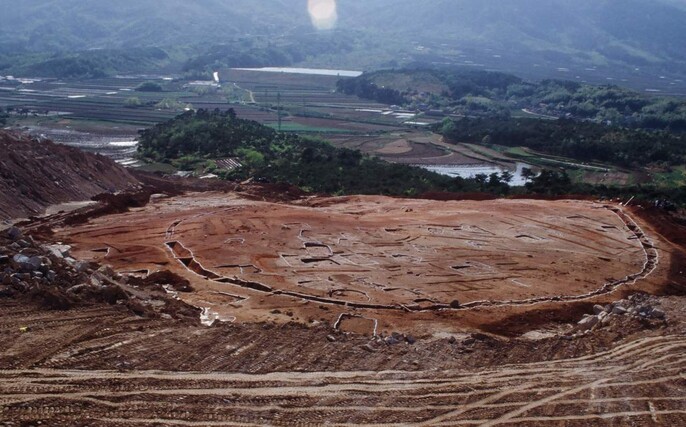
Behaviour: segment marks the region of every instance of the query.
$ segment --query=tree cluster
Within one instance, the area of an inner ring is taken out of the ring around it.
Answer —
[[[385,103],[417,108],[421,106],[440,109],[472,117],[490,117],[506,118],[524,108],[538,114],[562,118],[573,118],[624,127],[679,132],[686,132],[686,101],[674,98],[649,96],[613,85],[596,86],[561,80],[544,80],[540,82],[528,82],[509,74],[476,70],[416,68],[412,69],[390,70],[367,73],[357,78],[341,80],[338,84],[338,91]]]
[[[572,158],[583,162],[598,161],[625,167],[643,167],[650,164],[659,165],[677,165],[686,163],[686,142],[683,136],[663,131],[648,131],[608,126],[595,123],[564,119],[554,121],[531,119],[473,119],[466,118],[458,120],[447,120],[435,129],[452,141],[471,143],[486,143],[512,147],[525,147],[547,154]]]
[[[220,159],[236,156],[244,166],[231,172],[217,171],[226,178],[242,180],[251,177],[261,182],[286,183],[300,187],[308,191],[332,194],[366,194],[415,195],[430,191],[478,191],[478,186],[471,180],[454,179],[415,167],[388,163],[353,150],[337,148],[323,141],[275,131],[254,121],[238,119],[232,109],[226,112],[199,110],[184,113],[172,120],[155,126],[142,132],[138,149],[141,157],[160,162],[170,162],[176,159]]]

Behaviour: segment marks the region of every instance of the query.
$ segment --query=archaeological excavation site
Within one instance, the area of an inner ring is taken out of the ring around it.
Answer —
[[[98,195],[89,203],[61,205],[46,215],[32,216],[0,232],[2,283],[0,287],[0,418],[6,426],[251,425],[624,425],[681,425],[686,419],[683,403],[685,381],[684,225],[651,207],[588,198],[540,199],[408,198],[307,195],[287,186],[223,183],[126,173],[107,185],[120,187],[119,193]]]

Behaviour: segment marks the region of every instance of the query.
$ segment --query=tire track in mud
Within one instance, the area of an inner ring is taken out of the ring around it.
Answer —
[[[513,365],[478,371],[420,371],[278,372],[260,375],[208,372],[116,371],[46,369],[0,370],[0,419],[24,422],[50,421],[49,425],[69,425],[87,417],[104,425],[116,425],[156,423],[163,425],[336,425],[340,426],[357,425],[545,425],[552,422],[561,424],[586,421],[599,425],[615,425],[625,423],[654,424],[655,417],[667,425],[684,425],[686,421],[686,336],[666,336],[639,339],[595,355],[547,362]],[[668,368],[660,362],[670,360]]]

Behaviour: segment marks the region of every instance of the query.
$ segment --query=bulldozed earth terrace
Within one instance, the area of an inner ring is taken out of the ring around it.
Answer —
[[[661,256],[657,238],[646,233],[628,209],[612,204],[576,200],[542,201],[533,200],[443,201],[400,199],[371,196],[333,198],[311,197],[288,203],[272,203],[234,193],[203,192],[170,197],[155,194],[149,204],[124,213],[102,216],[84,223],[55,229],[55,239],[71,245],[77,258],[109,265],[122,274],[148,275],[166,269],[190,281],[195,291],[181,295],[182,300],[205,311],[207,322],[327,323],[338,329],[372,336],[399,331],[416,334],[456,333],[465,328],[475,328],[501,314],[552,303],[583,301],[620,296],[627,291],[657,289],[669,269],[669,257]]]
[[[366,196],[338,197],[304,196],[289,188],[163,182],[150,178],[142,193],[102,196],[98,204],[31,220],[0,234],[0,262],[5,263],[0,308],[0,339],[7,344],[0,354],[0,418],[6,425],[105,426],[154,425],[563,425],[680,425],[686,421],[685,298],[683,274],[686,227],[661,213],[608,201],[507,199],[447,201]]]

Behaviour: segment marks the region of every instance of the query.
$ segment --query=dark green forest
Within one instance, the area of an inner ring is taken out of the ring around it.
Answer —
[[[212,166],[207,169],[226,179],[241,181],[250,178],[263,183],[285,183],[296,186],[307,192],[341,195],[346,194],[370,194],[404,196],[420,196],[428,194],[483,193],[495,196],[512,195],[536,195],[555,196],[571,194],[591,195],[597,197],[627,197],[636,196],[638,200],[655,201],[668,206],[686,204],[686,189],[658,189],[652,186],[608,187],[574,183],[564,171],[544,170],[538,175],[531,173],[532,179],[522,188],[510,187],[508,174],[479,175],[472,179],[452,178],[415,167],[388,163],[353,150],[337,148],[321,140],[302,137],[289,133],[281,133],[253,121],[238,118],[233,110],[221,111],[198,110],[186,112],[167,122],[155,126],[142,132],[138,149],[140,158],[150,161],[193,165],[199,162],[212,165],[214,160],[230,157],[238,158],[244,167],[229,171]]]
[[[686,136],[662,131],[653,131],[630,129],[584,121],[565,119],[556,120],[479,118],[475,119],[464,118],[457,120],[446,119],[436,130],[452,141],[459,142],[493,144],[511,147],[526,147],[542,153],[570,158],[584,162],[597,161],[630,168],[642,168],[649,165],[664,166],[686,164]]]
[[[506,73],[459,69],[448,71],[428,68],[382,71],[367,73],[357,78],[339,81],[338,89],[345,93],[383,102],[384,96],[393,97],[403,104],[411,102],[412,97],[423,95],[433,95],[437,98],[441,97],[456,100],[466,96],[484,96],[492,98],[504,98],[510,86],[522,83],[522,79]],[[417,81],[435,80],[446,86],[440,93],[435,91],[422,93],[421,82],[418,88],[403,91],[393,87],[381,87],[375,82],[380,78],[390,76],[394,75],[401,79],[406,76],[413,77],[418,74]]]
[[[446,112],[474,117],[490,117],[507,118],[526,109],[534,114],[562,118],[566,117],[633,128],[656,129],[678,132],[686,132],[686,101],[680,98],[651,96],[613,85],[597,86],[562,80],[545,80],[538,82],[530,82],[509,74],[493,72],[459,69],[418,68],[367,73],[355,79],[341,80],[338,84],[338,91],[381,102],[403,105],[411,109],[439,109]]]
[[[174,159],[220,159],[230,157],[238,157],[244,167],[230,172],[214,171],[226,178],[242,180],[251,177],[259,182],[292,184],[310,192],[334,194],[362,194],[415,195],[430,191],[458,191],[467,189],[470,183],[452,179],[418,168],[388,163],[378,159],[366,156],[357,151],[336,148],[322,141],[278,132],[257,122],[237,118],[232,110],[225,112],[200,110],[185,113],[172,120],[142,132],[140,140],[139,153],[143,158],[161,162],[169,162]]]

